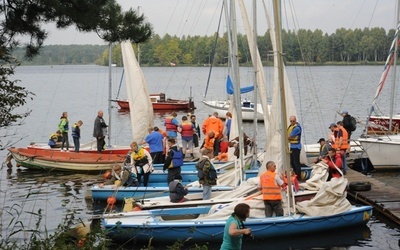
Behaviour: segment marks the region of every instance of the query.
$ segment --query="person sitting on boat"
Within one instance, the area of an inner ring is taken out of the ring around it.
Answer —
[[[132,168],[132,171],[136,173],[140,184],[143,176],[143,184],[146,188],[148,186],[148,182],[150,175],[154,170],[154,169],[151,156],[149,152],[142,147],[138,146],[137,142],[132,142],[130,146],[131,148],[130,154],[131,158],[130,160]]]
[[[166,131],[169,139],[170,138],[177,139],[177,134],[179,123],[177,119],[176,120],[177,114],[176,112],[172,112],[170,116],[165,119],[164,124],[166,128]]]
[[[112,187],[117,188],[121,186],[139,186],[139,183],[135,177],[136,175],[127,169],[122,167],[121,165],[116,165],[112,168],[111,173],[109,179],[104,182],[105,183],[101,183],[98,185],[100,188],[105,186],[103,185],[115,185]]]
[[[343,162],[342,161],[342,155],[335,150],[337,149],[332,148],[330,150],[329,148],[328,154],[323,160],[329,167],[329,174],[328,181],[332,178],[339,178],[343,175],[341,174]]]
[[[183,164],[183,154],[182,150],[177,144],[175,139],[173,138],[169,138],[167,142],[169,150],[168,149],[167,157],[164,164],[163,169],[164,171],[168,169],[168,173],[167,182],[168,184],[176,178],[176,176],[181,176],[181,167]]]
[[[217,176],[212,176],[211,173],[216,173],[213,165],[211,161],[209,160],[213,158],[213,150],[209,149],[203,149],[202,152],[202,157],[196,165],[196,168],[198,172],[199,183],[203,186],[203,200],[209,200],[211,197],[212,186],[216,185],[217,183]]]
[[[208,135],[209,131],[214,131],[215,135],[214,146],[214,157],[218,155],[219,153],[219,143],[223,136],[223,124],[222,120],[218,117],[218,113],[214,111],[213,115],[212,115],[205,120],[202,125],[202,131],[204,135]]]
[[[228,218],[224,228],[223,240],[222,244],[220,248],[222,250],[234,249],[238,249],[238,250],[242,249],[242,240],[243,236],[253,237],[251,234],[251,229],[245,227],[243,222],[249,217],[250,213],[250,206],[245,203],[238,203],[234,209],[234,213]]]
[[[80,128],[83,124],[83,123],[80,119],[78,122],[74,123],[74,125],[72,127],[72,134],[74,145],[74,150],[75,152],[79,152],[80,144]]]
[[[260,177],[260,182],[259,186],[261,190],[263,197],[265,208],[265,217],[272,217],[274,211],[277,216],[283,216],[282,199],[281,190],[284,186],[284,182],[280,176],[276,172],[276,164],[272,161],[268,161],[266,165],[266,170]]]
[[[61,134],[60,130],[55,131],[57,132],[51,134],[49,139],[48,144],[51,148],[59,147],[61,145],[62,139],[62,132]]]
[[[173,203],[181,203],[188,200],[188,199],[184,197],[188,194],[188,187],[182,185],[182,177],[177,175],[173,181],[169,183],[169,193],[170,201]]]
[[[188,120],[186,116],[183,116],[182,119],[182,123],[183,124],[179,125],[178,130],[181,134],[182,140],[182,148],[183,154],[185,157],[186,159],[186,151],[188,150],[192,159],[194,159],[193,148],[193,135],[195,132],[195,128],[193,124],[189,121]]]
[[[331,147],[329,143],[326,143],[325,139],[324,138],[320,138],[317,143],[321,144],[320,145],[319,155],[314,161],[314,163],[318,163],[319,162],[327,156],[328,152],[328,151]]]

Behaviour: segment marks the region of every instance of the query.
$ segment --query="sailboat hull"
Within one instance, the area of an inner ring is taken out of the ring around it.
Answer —
[[[141,241],[147,241],[151,239],[154,242],[173,242],[179,240],[183,241],[190,238],[195,241],[222,241],[226,219],[187,219],[188,216],[194,216],[206,214],[210,211],[210,207],[188,207],[181,209],[174,209],[150,210],[113,215],[108,218],[103,218],[103,225],[109,232],[109,236],[118,241],[125,241],[134,239]],[[290,236],[302,234],[306,234],[326,230],[331,230],[360,225],[367,223],[372,214],[372,207],[368,206],[361,207],[352,207],[349,211],[335,215],[325,216],[310,216],[299,214],[289,216],[262,218],[248,218],[244,223],[246,227],[250,228],[255,239],[259,239]],[[177,219],[177,218],[186,216],[186,219]]]
[[[386,137],[366,138],[360,138],[358,139],[367,154],[369,159],[376,169],[395,168],[400,168],[400,135],[391,135]]]

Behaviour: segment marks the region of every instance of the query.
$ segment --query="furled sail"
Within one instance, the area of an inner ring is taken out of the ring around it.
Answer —
[[[144,77],[143,73],[135,56],[131,43],[126,41],[121,43],[121,47],[124,67],[125,75],[125,83],[127,87],[127,91],[128,95],[132,130],[133,141],[142,141],[144,137],[148,134],[148,129],[153,126],[153,110],[152,105],[147,88],[147,84]]]

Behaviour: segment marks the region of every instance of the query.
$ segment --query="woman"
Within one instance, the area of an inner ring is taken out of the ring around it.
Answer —
[[[137,142],[132,142],[130,146],[131,148],[131,153],[130,151],[131,158],[130,160],[133,173],[135,170],[140,184],[142,180],[142,175],[143,177],[143,183],[145,187],[147,187],[150,174],[150,173],[154,171],[153,165],[152,163],[152,159],[149,152],[143,148],[138,146]]]
[[[240,250],[242,247],[242,241],[243,235],[251,235],[251,228],[245,228],[243,222],[248,218],[250,213],[250,206],[244,203],[239,204],[234,207],[234,212],[228,219],[224,229],[223,242],[220,249],[223,250]]]

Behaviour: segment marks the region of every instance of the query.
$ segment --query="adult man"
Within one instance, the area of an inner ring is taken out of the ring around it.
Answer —
[[[162,163],[164,162],[163,155],[164,150],[163,141],[164,137],[163,136],[159,131],[159,127],[153,127],[155,128],[150,128],[150,133],[146,136],[145,141],[145,142],[149,144],[151,158],[153,159],[153,164],[157,164]]]
[[[217,178],[212,178],[209,174],[210,171],[215,171],[215,169],[210,160],[213,156],[213,150],[207,149],[203,149],[202,153],[202,157],[198,163],[197,162],[196,167],[198,171],[199,183],[203,185],[203,200],[207,200],[211,198],[211,196],[212,186],[217,184]]]
[[[301,181],[301,169],[300,156],[301,146],[302,148],[301,141],[301,135],[302,129],[295,116],[290,116],[290,124],[287,130],[288,132],[288,141],[290,145],[290,164],[294,171],[297,176],[297,180]]]
[[[194,147],[198,147],[199,145],[199,143],[201,136],[199,124],[196,121],[196,117],[193,113],[191,116],[190,114],[190,118],[192,123],[195,128],[196,131],[195,132],[193,135],[193,141]]]
[[[95,120],[94,125],[93,137],[95,137],[97,141],[97,152],[100,154],[104,148],[105,144],[105,135],[107,134],[107,130],[108,124],[107,126],[103,118],[103,111],[99,109],[98,114]]]
[[[320,145],[319,156],[314,161],[314,163],[318,163],[319,162],[327,156],[328,152],[328,151],[331,147],[329,143],[326,143],[325,139],[324,138],[320,138],[317,143],[321,144]]]
[[[335,148],[337,152],[341,154],[342,158],[343,168],[343,173],[346,174],[346,169],[347,165],[346,160],[346,153],[349,148],[348,135],[346,130],[343,126],[343,122],[342,121],[338,121],[337,123],[338,131],[336,139],[335,137],[336,146]]]
[[[344,129],[347,131],[348,135],[348,139],[350,139],[353,129],[353,125],[351,119],[351,115],[348,114],[348,111],[344,110],[341,111],[341,116],[343,117],[343,121],[342,119]]]
[[[213,152],[214,157],[218,155],[219,153],[219,143],[223,136],[223,125],[222,120],[218,118],[218,113],[214,111],[213,115],[212,115],[205,120],[202,125],[202,131],[204,135],[208,135],[209,131],[214,131],[214,139],[215,137],[214,144],[214,154]]]
[[[167,157],[164,164],[163,169],[164,171],[168,169],[168,175],[167,180],[168,184],[175,179],[180,176],[181,176],[181,167],[183,164],[183,153],[176,143],[176,140],[172,138],[169,138],[167,142],[169,150],[167,154]]]
[[[276,164],[272,161],[268,161],[266,165],[266,170],[260,177],[260,185],[265,207],[265,217],[272,217],[274,211],[277,216],[283,216],[281,189],[284,185],[284,182],[279,175],[275,172],[276,168]]]

